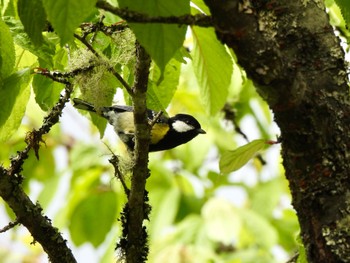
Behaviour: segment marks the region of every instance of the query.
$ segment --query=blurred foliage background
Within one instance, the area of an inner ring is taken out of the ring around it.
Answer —
[[[152,211],[148,226],[150,249],[149,262],[161,263],[200,262],[286,262],[298,249],[297,236],[299,228],[296,215],[291,206],[288,184],[284,177],[278,143],[260,151],[241,169],[225,174],[220,172],[219,161],[224,152],[235,149],[256,139],[275,140],[279,133],[269,109],[256,92],[252,83],[236,63],[234,54],[217,41],[213,29],[193,27],[187,30],[184,46],[171,55],[169,63],[164,63],[164,56],[154,60],[152,64],[148,94],[148,107],[157,110],[165,109],[170,116],[180,112],[191,114],[199,120],[207,134],[172,150],[150,154],[149,168],[152,173],[147,183]],[[23,187],[33,201],[39,202],[44,212],[61,231],[80,262],[115,262],[119,255],[114,249],[121,230],[118,219],[126,198],[120,183],[114,176],[114,171],[108,160],[112,151],[119,155],[126,170],[130,163],[125,149],[107,123],[89,115],[83,116],[70,105],[66,105],[61,120],[45,138],[45,143],[39,150],[39,161],[32,153],[25,163]],[[50,32],[44,32],[40,48],[32,43],[34,38],[26,33],[15,7],[23,1],[1,1],[2,13],[1,26],[6,26],[9,32],[0,32],[3,41],[6,34],[10,32],[14,43],[16,74],[26,78],[20,85],[21,93],[14,95],[14,108],[24,113],[12,122],[3,124],[0,130],[1,140],[0,162],[5,166],[10,165],[9,157],[25,147],[24,137],[31,129],[40,127],[47,112],[59,98],[63,85],[42,76],[26,73],[26,69],[43,68],[68,72],[94,64],[95,68],[87,73],[77,74],[74,79],[75,88],[73,94],[103,105],[131,103],[129,97],[108,69],[112,65],[130,85],[133,80],[134,55],[133,50],[134,36],[128,28],[109,35],[102,32],[94,33],[93,48],[103,55],[95,58],[78,39],[68,39],[69,47],[62,45],[63,37]],[[32,244],[32,237],[25,228],[19,226],[0,235],[0,256],[3,262],[46,262],[46,257],[39,244]],[[0,204],[0,228],[16,217],[1,199]],[[333,23],[340,28],[345,27],[338,7],[331,1],[327,1]],[[111,25],[121,20],[117,17],[106,12],[103,23]],[[98,23],[100,16],[95,8],[85,22]],[[13,88],[5,78],[0,96],[10,96],[5,87]],[[198,6],[190,11],[195,14],[206,9],[201,1],[194,1]],[[138,40],[143,31],[132,27]],[[75,34],[81,34],[86,28],[80,27]],[[120,5],[128,5],[129,1],[120,1]]]

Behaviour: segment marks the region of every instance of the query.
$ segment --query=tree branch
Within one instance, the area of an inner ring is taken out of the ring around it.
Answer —
[[[133,88],[133,94],[132,98],[134,107],[135,141],[133,174],[131,180],[131,187],[127,203],[123,212],[122,218],[123,228],[123,236],[117,247],[123,249],[125,253],[127,263],[138,263],[145,262],[148,254],[147,237],[147,233],[143,224],[144,220],[148,218],[150,207],[148,203],[147,191],[145,190],[146,178],[149,177],[148,162],[148,153],[150,138],[150,127],[147,120],[146,95],[148,83],[149,68],[151,60],[149,56],[143,48],[136,42],[136,53],[135,82]]]
[[[71,85],[66,84],[65,93],[51,110],[49,114],[44,119],[43,124],[38,130],[34,130],[26,136],[27,147],[23,151],[19,152],[16,157],[11,158],[11,165],[7,170],[0,165],[0,195],[11,208],[16,215],[18,222],[26,227],[32,235],[35,241],[40,243],[44,250],[48,255],[51,262],[57,263],[66,262],[72,263],[76,261],[70,249],[67,247],[66,242],[56,228],[52,227],[51,220],[42,214],[42,209],[39,204],[34,204],[29,198],[23,190],[21,186],[22,178],[19,173],[22,171],[22,166],[29,153],[30,149],[34,150],[37,157],[40,144],[43,140],[43,135],[49,132],[53,125],[58,122],[66,103],[68,102],[72,89]]]
[[[130,190],[127,186],[125,182],[124,176],[123,175],[119,168],[119,160],[118,156],[116,156],[111,150],[112,156],[109,160],[109,164],[110,162],[114,168],[114,174],[116,178],[120,180],[121,183],[125,193],[128,198],[130,191]]]
[[[124,19],[129,22],[138,23],[158,23],[169,24],[190,25],[194,25],[202,27],[209,27],[213,26],[212,24],[211,17],[206,15],[201,14],[195,15],[170,16],[165,17],[161,16],[155,17],[151,17],[146,14],[137,12],[122,8],[118,8],[113,6],[107,2],[103,0],[99,0],[95,6],[99,8],[110,12]]]
[[[3,233],[13,228],[18,225],[19,225],[18,219],[17,219],[13,222],[9,222],[8,225],[0,229],[0,233]]]
[[[301,234],[307,254],[308,262],[325,262],[330,263],[350,261],[350,234],[347,222],[350,216],[350,165],[349,161],[350,113],[349,90],[343,52],[330,24],[322,1],[291,1],[287,0],[275,1],[244,1],[244,6],[240,0],[204,0],[210,9],[218,38],[234,50],[239,62],[256,85],[258,91],[265,99],[274,113],[275,119],[281,130],[283,163],[293,198],[293,205],[297,212],[301,228]]]

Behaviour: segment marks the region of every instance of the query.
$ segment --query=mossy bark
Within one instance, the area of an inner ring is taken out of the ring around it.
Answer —
[[[331,26],[322,1],[291,1],[287,0],[271,1],[205,0],[212,14],[218,38],[234,50],[239,62],[256,84],[258,92],[268,103],[281,130],[282,150],[283,162],[293,198],[293,205],[297,212],[301,228],[301,235],[306,249],[309,262],[350,262],[350,161],[350,111],[349,90],[343,52]]]

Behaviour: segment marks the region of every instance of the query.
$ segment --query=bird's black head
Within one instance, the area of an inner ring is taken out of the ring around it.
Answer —
[[[171,118],[170,119],[170,124],[172,129],[176,132],[181,134],[188,133],[189,133],[197,135],[201,133],[201,134],[205,134],[206,132],[202,129],[200,124],[193,116],[185,114],[178,114]]]
[[[175,147],[182,144],[186,143],[194,138],[199,134],[205,134],[206,132],[202,129],[199,123],[193,116],[185,114],[178,114],[168,119],[168,123],[170,130],[166,134],[162,140],[155,144],[150,144],[150,151],[154,151],[167,150]]]

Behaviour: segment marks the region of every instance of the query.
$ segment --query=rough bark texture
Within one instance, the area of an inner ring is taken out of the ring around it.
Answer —
[[[0,167],[0,192],[1,196],[4,200],[11,208],[16,215],[18,222],[24,225],[30,232],[33,237],[33,243],[37,242],[40,243],[44,250],[49,255],[50,262],[57,263],[62,262],[75,263],[76,261],[66,243],[57,229],[53,227],[50,220],[46,216],[42,215],[42,210],[38,204],[33,204],[27,195],[23,191],[21,187],[21,178],[16,176],[10,176],[4,168]]]
[[[331,26],[322,1],[292,1],[288,0],[270,1],[204,0],[211,10],[218,38],[234,50],[240,63],[256,84],[259,93],[268,103],[275,115],[275,119],[281,130],[283,164],[289,181],[293,199],[293,205],[297,212],[301,228],[301,233],[306,249],[309,262],[350,262],[350,160],[350,113],[349,90],[344,62],[344,55]]]
[[[143,224],[144,220],[148,218],[149,211],[147,201],[147,194],[145,191],[146,179],[149,175],[148,164],[148,152],[150,137],[150,128],[147,122],[146,94],[147,90],[149,70],[151,61],[149,56],[146,52],[144,48],[137,43],[136,46],[136,55],[137,61],[135,71],[135,82],[133,88],[133,93],[132,97],[134,106],[135,138],[135,142],[134,159],[135,163],[133,167],[133,173],[131,181],[131,187],[128,199],[129,214],[128,221],[128,236],[127,240],[128,244],[126,250],[126,263],[140,263],[145,261],[148,253],[147,236],[146,230]]]

